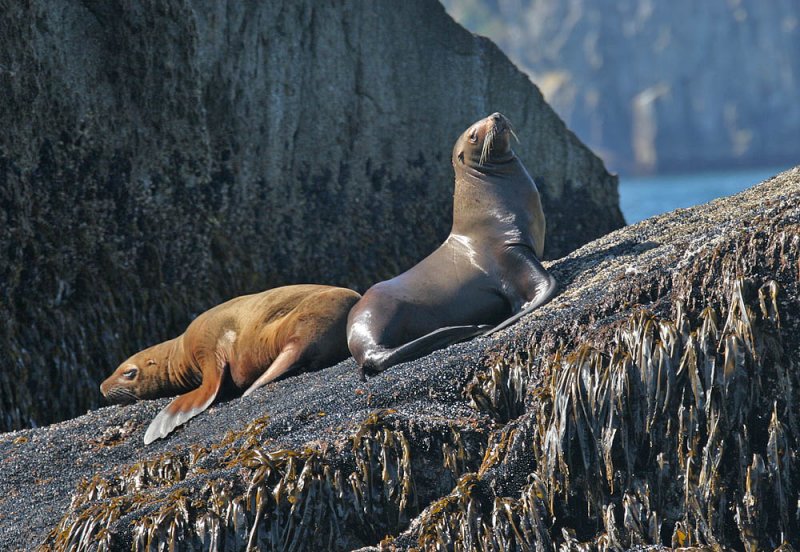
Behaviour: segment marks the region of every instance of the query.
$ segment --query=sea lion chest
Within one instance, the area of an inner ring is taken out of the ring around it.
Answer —
[[[480,249],[484,256],[495,258],[502,253],[504,247],[511,245],[524,245],[535,249],[537,226],[537,216],[543,218],[538,190],[524,167],[515,158],[501,169],[490,175],[467,169],[461,170],[457,177],[454,197],[453,226],[452,234],[465,236]]]

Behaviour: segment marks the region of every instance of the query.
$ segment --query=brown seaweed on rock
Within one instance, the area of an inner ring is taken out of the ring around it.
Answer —
[[[530,535],[550,534],[555,528],[591,541],[585,549],[625,548],[660,544],[669,533],[672,546],[719,546],[737,538],[751,551],[781,545],[781,537],[799,534],[795,449],[798,435],[779,420],[791,418],[798,395],[779,391],[797,389],[798,375],[780,340],[779,286],[771,279],[759,287],[737,279],[729,287],[729,299],[721,314],[708,306],[691,321],[682,304],[677,304],[675,320],[663,320],[646,311],[638,311],[617,328],[605,351],[583,344],[568,354],[553,354],[545,371],[552,375],[544,391],[528,394],[527,413],[536,421],[519,424],[519,431],[527,431],[534,459],[528,483],[517,498],[494,498],[490,516],[473,519],[484,507],[471,501],[468,489],[480,483],[476,476],[459,486],[421,522],[419,542],[424,547],[474,549],[473,541],[487,544],[486,549],[525,549],[527,544],[551,541]],[[485,399],[473,403],[510,418],[508,396],[519,396],[532,369],[517,357],[513,365],[477,375],[470,392]]]
[[[467,386],[466,393],[473,407],[506,425],[490,434],[486,452],[492,459],[445,498],[431,505],[394,544],[426,549],[529,550],[620,550],[646,546],[733,548],[749,551],[797,547],[800,530],[800,501],[797,459],[798,356],[800,245],[799,191],[796,180],[784,188],[785,196],[768,197],[744,227],[732,230],[729,221],[695,251],[687,250],[676,271],[658,274],[642,287],[627,285],[632,295],[643,288],[650,307],[620,304],[611,292],[589,317],[589,328],[574,332],[575,324],[549,336],[547,330],[499,356]],[[622,321],[604,306],[615,303],[631,311]],[[785,215],[775,229],[768,228],[777,206]],[[636,282],[639,272],[633,265],[624,270]],[[507,436],[513,432],[521,434],[511,446]],[[493,489],[484,497],[472,489]]]
[[[454,481],[460,472],[475,468],[481,449],[466,445],[464,439],[475,440],[476,434],[465,428],[428,436],[430,458],[422,463],[406,435],[415,426],[391,410],[378,410],[369,415],[353,434],[348,448],[329,454],[310,448],[302,450],[265,450],[258,437],[266,420],[257,420],[243,430],[229,436],[211,450],[195,448],[188,454],[169,454],[128,466],[109,479],[96,477],[81,484],[68,513],[51,532],[45,550],[80,550],[128,548],[120,535],[121,525],[132,512],[141,515],[132,529],[131,550],[325,550],[359,543],[346,535],[350,533],[364,540],[362,544],[378,541],[384,535],[400,532],[420,510],[420,494],[425,500],[428,491],[418,492],[415,486],[424,477],[419,470]],[[209,478],[201,460],[220,452],[219,462],[235,477]]]

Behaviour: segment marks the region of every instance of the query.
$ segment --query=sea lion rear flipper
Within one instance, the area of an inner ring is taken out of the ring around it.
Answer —
[[[502,260],[512,269],[506,273],[520,275],[511,282],[511,286],[519,295],[523,302],[522,309],[484,334],[488,336],[515,323],[521,318],[551,300],[558,291],[558,284],[551,274],[541,264],[531,248],[523,245],[516,245],[509,249],[508,255]]]
[[[282,375],[294,368],[302,353],[302,348],[295,343],[288,343],[282,350],[269,367],[243,394],[243,396],[248,396],[257,389],[273,381]]]
[[[437,350],[484,333],[491,326],[485,325],[466,325],[464,326],[451,326],[440,328],[396,348],[371,351],[367,354],[365,360],[360,367],[361,376],[363,381],[366,372],[374,373],[383,371],[392,366],[419,358]]]
[[[213,381],[206,381],[207,377],[205,375],[202,386],[176,398],[168,405],[158,413],[149,426],[144,437],[144,443],[148,444],[167,435],[177,427],[208,408],[213,402],[220,388],[222,380],[222,373]]]

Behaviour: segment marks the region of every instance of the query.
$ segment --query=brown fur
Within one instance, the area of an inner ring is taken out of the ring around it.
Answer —
[[[236,298],[215,307],[198,316],[182,335],[141,351],[122,363],[112,375],[101,384],[101,391],[110,402],[129,402],[184,393],[167,406],[155,419],[148,430],[144,441],[148,442],[165,435],[175,427],[208,407],[217,395],[224,377],[228,374],[234,386],[247,394],[259,387],[291,372],[319,369],[333,364],[349,356],[346,341],[346,321],[349,310],[359,299],[359,294],[348,289],[317,285],[294,285]]]

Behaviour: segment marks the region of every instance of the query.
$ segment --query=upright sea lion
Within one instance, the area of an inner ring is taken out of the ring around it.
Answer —
[[[558,288],[556,282],[539,261],[544,249],[545,220],[537,187],[511,148],[510,139],[513,132],[507,119],[498,112],[471,125],[456,142],[452,154],[455,182],[452,230],[445,242],[429,256],[399,276],[372,286],[351,311],[348,320],[348,346],[363,373],[382,371],[393,365],[420,357],[445,346],[483,333],[488,334],[506,327],[552,298]]]
[[[144,438],[145,444],[167,435],[176,427],[209,407],[217,396],[224,378],[228,375],[234,386],[246,395],[281,376],[296,371],[314,370],[335,364],[348,356],[346,341],[346,322],[348,312],[361,296],[353,290],[321,285],[293,285],[235,298],[206,311],[193,320],[182,335],[139,352],[121,364],[112,375],[101,384],[101,392],[111,403],[123,403],[184,393],[175,399],[157,415],[148,428]]]

